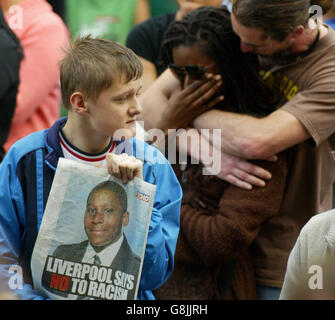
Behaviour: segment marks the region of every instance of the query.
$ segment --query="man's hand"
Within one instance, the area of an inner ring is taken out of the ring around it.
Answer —
[[[266,185],[265,181],[271,179],[271,173],[258,166],[255,165],[243,159],[223,153],[221,153],[221,169],[220,173],[216,175],[218,177],[237,187],[244,189],[251,190],[253,186],[262,187]],[[276,157],[271,157],[268,161],[272,161],[276,159]],[[207,170],[210,172],[210,169]]]
[[[244,189],[251,190],[253,186],[264,187],[266,181],[271,179],[271,173],[258,166],[248,162],[244,159],[224,153],[221,150],[220,145],[213,146],[208,139],[208,134],[204,134],[193,128],[188,128],[187,131],[182,131],[178,133],[179,138],[179,152],[188,153],[192,158],[196,159],[204,165],[206,174],[215,175],[221,179],[237,187]],[[265,160],[272,161],[277,161],[277,156],[273,156]],[[187,137],[194,141],[198,141],[197,144],[188,143]]]
[[[122,180],[123,183],[126,183],[136,177],[143,179],[143,164],[141,160],[137,159],[133,156],[130,156],[125,153],[118,155],[109,152],[106,156],[107,167],[110,174]]]

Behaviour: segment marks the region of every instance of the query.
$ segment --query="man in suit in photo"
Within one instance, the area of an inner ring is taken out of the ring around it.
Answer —
[[[127,274],[133,275],[136,280],[139,272],[141,259],[132,251],[124,234],[121,229],[129,224],[129,213],[127,210],[127,195],[122,186],[115,182],[111,181],[106,181],[99,184],[92,189],[87,199],[86,209],[84,219],[84,226],[88,239],[79,243],[62,245],[56,248],[52,256],[56,258],[73,262],[79,262],[104,266],[112,268],[114,271],[119,270]],[[44,280],[44,284],[48,283],[47,277],[43,276]]]

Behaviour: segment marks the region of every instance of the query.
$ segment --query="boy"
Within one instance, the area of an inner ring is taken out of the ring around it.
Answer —
[[[141,141],[134,139],[136,117],[141,111],[137,98],[141,85],[142,66],[135,54],[130,50],[112,41],[85,37],[76,41],[61,64],[61,78],[62,96],[65,107],[68,111],[68,117],[60,119],[49,129],[35,133],[17,142],[8,153],[0,167],[0,290],[9,292],[8,285],[13,279],[12,266],[19,264],[23,271],[23,284],[13,291],[17,299],[43,299],[33,288],[30,266],[30,260],[59,157],[63,157],[87,163],[107,165],[110,172],[126,182],[136,176],[157,186],[138,295],[138,299],[155,299],[151,291],[160,286],[172,273],[174,252],[179,229],[179,213],[182,194],[180,186],[167,160],[156,150]],[[121,136],[130,140],[116,141],[117,136]]]

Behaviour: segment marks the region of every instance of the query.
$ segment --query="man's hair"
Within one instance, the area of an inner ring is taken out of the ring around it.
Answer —
[[[76,91],[80,91],[88,98],[96,100],[101,92],[111,86],[114,81],[121,81],[121,77],[127,82],[138,79],[142,76],[143,68],[139,59],[132,50],[116,42],[105,39],[92,38],[90,35],[82,38],[77,38],[67,51],[65,58],[62,60],[60,70],[60,79],[63,103],[65,108],[69,109],[71,105],[70,100],[71,95]]]
[[[127,195],[125,190],[122,186],[115,182],[108,180],[110,181],[105,181],[100,183],[93,188],[90,192],[87,199],[87,205],[88,205],[92,196],[96,193],[102,190],[106,190],[110,191],[115,194],[119,201],[120,205],[122,209],[122,213],[128,212],[127,211]]]
[[[334,0],[233,0],[232,12],[240,24],[246,27],[261,29],[264,33],[264,38],[270,38],[279,41],[283,41],[294,28],[300,25],[306,27],[309,19],[316,12],[309,12],[310,7],[316,5],[321,6],[323,14],[327,13],[334,5]]]
[[[184,16],[182,20],[172,22],[167,31],[162,46],[162,56],[163,60],[166,65],[173,63],[173,57],[172,53],[173,49],[179,46],[197,46],[205,56],[212,58],[218,65],[223,82],[224,105],[215,107],[220,108],[234,107],[234,111],[242,113],[257,115],[267,115],[273,110],[269,105],[267,92],[258,74],[256,55],[247,54],[243,54],[240,49],[240,39],[233,31],[230,18],[230,13],[225,7],[219,8],[207,6],[195,10]]]

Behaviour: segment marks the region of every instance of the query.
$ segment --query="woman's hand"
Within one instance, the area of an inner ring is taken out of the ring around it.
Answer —
[[[171,95],[169,99],[168,104],[163,113],[159,127],[163,130],[185,128],[189,124],[199,115],[213,107],[224,99],[223,95],[217,96],[216,95],[222,84],[221,75],[206,75],[206,80],[199,80],[192,82],[189,86],[175,90]]]

